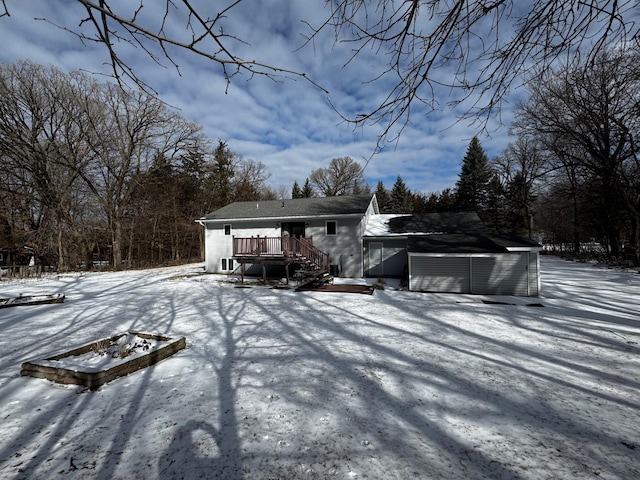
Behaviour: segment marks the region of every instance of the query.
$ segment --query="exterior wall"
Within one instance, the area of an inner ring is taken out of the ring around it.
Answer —
[[[409,255],[409,290],[416,291],[525,296],[539,296],[539,263],[538,252],[515,252],[502,254],[459,254],[443,255],[414,253]]]
[[[205,223],[205,269],[206,273],[230,273],[233,271],[229,268],[229,259],[232,259],[233,251],[233,237],[251,237],[262,236],[275,237],[280,236],[280,229],[275,226],[278,221],[274,220],[268,224],[263,221],[259,222],[255,221],[251,222],[209,222]],[[225,225],[231,225],[230,235],[225,235]],[[222,261],[224,258],[227,263],[227,270],[222,270]],[[234,261],[233,270],[240,266]]]
[[[364,276],[377,277],[401,277],[405,274],[408,263],[408,259],[406,249],[406,238],[385,238],[383,239],[365,239],[363,256],[364,264]],[[376,251],[381,246],[381,251]]]
[[[350,217],[343,218],[337,217],[332,218],[328,217],[320,219],[310,219],[305,233],[307,237],[313,237],[313,245],[324,252],[329,254],[332,267],[334,274],[343,277],[350,277],[355,278],[363,276],[362,265],[362,245],[361,234],[363,217],[354,218]],[[337,221],[337,235],[326,235],[326,221]]]
[[[361,234],[363,217],[337,217],[296,219],[296,221],[305,222],[305,237],[312,237],[314,246],[324,252],[329,254],[337,275],[345,277],[363,277],[362,264],[362,245]],[[282,233],[279,219],[260,220],[228,222],[205,222],[205,272],[210,273],[231,273],[230,269],[222,270],[222,260],[226,258],[227,266],[233,252],[232,237],[253,237],[258,236],[279,237]],[[326,235],[326,221],[337,221],[337,235]],[[224,235],[224,225],[231,225],[230,235]],[[234,269],[239,266],[234,261]]]
[[[540,264],[539,251],[529,252],[529,296],[536,297],[540,296]]]

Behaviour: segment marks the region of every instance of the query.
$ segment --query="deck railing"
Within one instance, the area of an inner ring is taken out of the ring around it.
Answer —
[[[312,237],[306,237],[299,238],[291,236],[283,236],[281,237],[253,237],[247,238],[233,237],[233,256],[249,258],[254,257],[259,257],[262,259],[270,257],[275,258],[282,258],[294,260],[298,259],[302,262],[307,261],[316,269],[329,271],[329,267],[330,259],[328,254],[313,246],[313,242]]]

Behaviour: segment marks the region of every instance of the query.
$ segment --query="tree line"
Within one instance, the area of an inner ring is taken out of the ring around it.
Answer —
[[[515,120],[510,128],[514,139],[502,153],[489,160],[476,136],[472,139],[462,160],[460,173],[455,187],[427,194],[409,191],[399,174],[391,189],[379,182],[375,190],[381,213],[424,213],[448,211],[475,211],[493,232],[523,235],[578,255],[585,255],[597,248],[597,254],[639,265],[640,222],[640,47],[606,49],[590,59],[576,59],[560,68],[542,71],[528,83],[528,100],[517,106]],[[347,157],[348,161],[332,162],[332,168],[315,170],[307,179],[303,190],[295,183],[291,195],[313,196],[313,185],[322,194],[329,191],[354,193],[371,190],[362,181],[363,176],[358,164]]]
[[[40,264],[54,266],[59,270],[92,266],[96,261],[107,262],[116,269],[201,258],[202,228],[194,220],[232,201],[277,197],[265,183],[269,176],[262,163],[238,157],[222,140],[215,147],[204,135],[200,126],[186,120],[154,96],[140,90],[126,90],[115,84],[100,83],[82,72],[66,73],[29,62],[0,64],[0,250],[36,257]]]
[[[107,262],[114,268],[143,266],[200,258],[203,232],[194,220],[233,201],[284,198],[288,193],[271,189],[266,183],[270,176],[262,163],[237,156],[225,142],[206,139],[200,126],[190,123],[149,93],[100,82],[80,72],[67,73],[28,62],[0,65],[0,249],[36,255],[40,263],[62,269],[92,266],[95,261]],[[589,60],[576,60],[556,70],[542,72],[529,83],[529,99],[519,106],[511,130],[515,140],[498,156],[489,160],[476,136],[469,142],[455,186],[439,192],[411,192],[399,174],[390,189],[379,181],[374,190],[366,181],[362,167],[350,157],[333,158],[327,166],[312,171],[303,183],[294,182],[291,198],[375,193],[382,213],[420,213],[473,210],[496,233],[515,233],[569,248],[578,255],[586,243],[599,244],[608,257],[638,259],[640,212],[640,165],[637,139],[640,132],[640,55],[637,49],[610,49]]]

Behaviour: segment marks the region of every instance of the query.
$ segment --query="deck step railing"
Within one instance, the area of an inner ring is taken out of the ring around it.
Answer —
[[[281,237],[251,237],[247,238],[233,237],[233,256],[237,258],[254,258],[258,257],[262,260],[271,258],[276,259],[290,259],[302,265],[307,269],[329,271],[330,258],[328,254],[320,250],[314,246],[312,237],[303,237],[299,238],[291,236],[283,236]]]

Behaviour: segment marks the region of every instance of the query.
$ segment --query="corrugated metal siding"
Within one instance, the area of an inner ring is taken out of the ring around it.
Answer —
[[[435,292],[470,293],[470,259],[467,257],[442,257],[410,256],[411,267],[410,274],[410,290],[416,291]]]
[[[472,258],[472,293],[477,294],[528,296],[529,292],[528,270],[529,262],[528,253],[515,253],[476,257]]]

